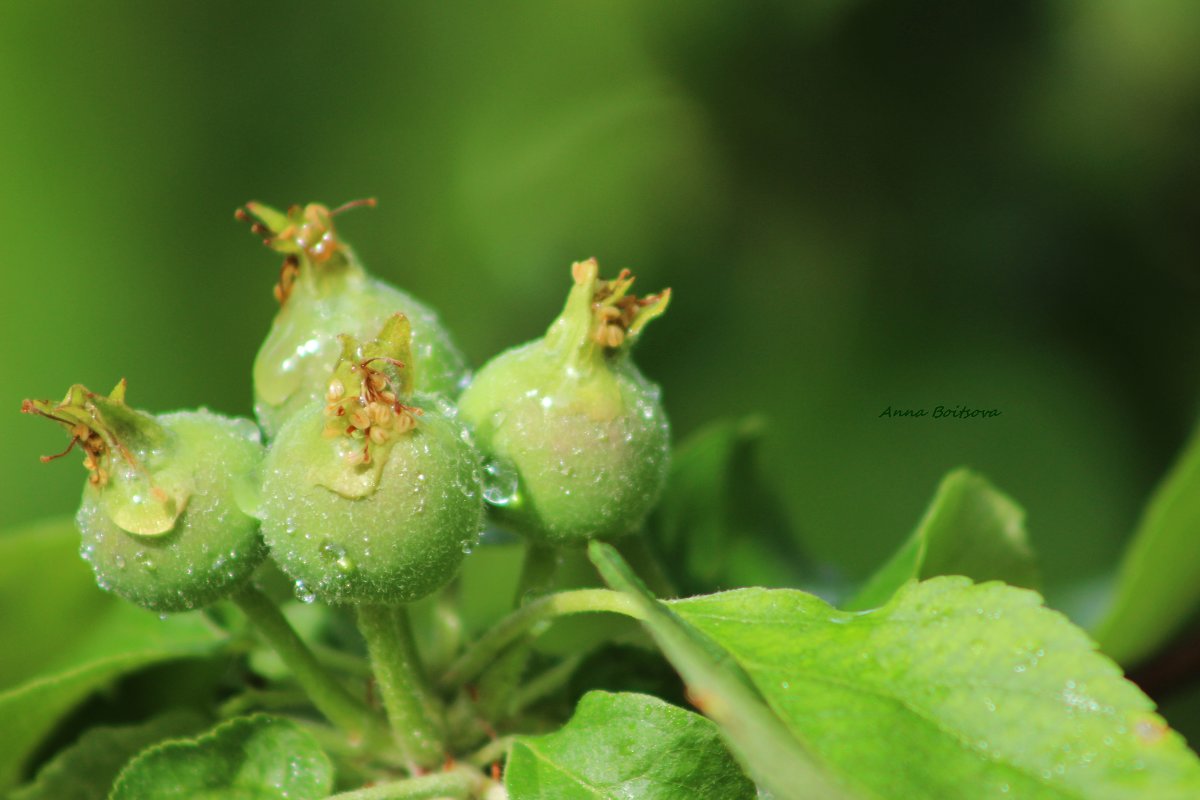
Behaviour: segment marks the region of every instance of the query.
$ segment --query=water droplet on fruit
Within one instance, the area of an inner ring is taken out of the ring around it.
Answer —
[[[307,586],[303,580],[296,580],[294,586],[294,591],[295,595],[302,603],[309,604],[313,603],[317,596]]]
[[[491,506],[502,507],[510,505],[517,499],[518,487],[518,476],[515,468],[511,463],[497,459],[492,459],[485,464],[483,474],[483,497]]]
[[[346,549],[342,546],[332,542],[327,542],[322,545],[321,552],[323,558],[333,563],[336,569],[343,574],[347,574],[352,572],[356,569],[356,565],[353,560],[348,555]]]

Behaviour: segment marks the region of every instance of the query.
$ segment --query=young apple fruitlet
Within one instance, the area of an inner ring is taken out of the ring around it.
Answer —
[[[492,478],[515,474],[515,491],[489,485],[488,498],[508,525],[540,542],[553,545],[580,545],[592,538],[615,538],[635,530],[656,502],[665,480],[669,456],[669,428],[657,386],[646,380],[630,358],[630,349],[647,323],[665,310],[671,291],[639,298],[629,292],[634,278],[626,269],[614,280],[600,280],[595,259],[573,264],[574,284],[563,311],[542,338],[499,354],[480,370],[458,401],[462,416],[472,427]]]
[[[238,219],[252,221],[252,231],[269,247],[286,255],[274,293],[281,306],[253,366],[256,413],[267,435],[274,435],[289,415],[325,395],[325,385],[341,351],[337,336],[343,332],[360,339],[374,335],[393,313],[404,313],[412,327],[412,363],[415,392],[457,395],[465,373],[465,360],[434,311],[404,292],[368,274],[351,248],[335,234],[333,219],[339,212],[361,205],[375,205],[366,199],[331,210],[320,204],[290,207],[285,214],[253,201],[237,212]]]
[[[71,387],[63,401],[25,400],[22,411],[56,421],[68,431],[72,440],[64,454],[77,446],[85,453],[84,464],[89,473],[76,519],[82,538],[81,555],[90,562],[100,586],[146,608],[163,613],[200,608],[226,596],[247,579],[266,554],[255,519],[248,514],[256,493],[255,482],[262,455],[259,430],[250,420],[225,418],[202,409],[154,416],[126,405],[124,380],[107,396],[92,393],[79,384]]]
[[[400,313],[389,318],[378,338],[360,345],[351,335],[341,336],[342,353],[332,374],[325,379],[325,396],[292,415],[272,442],[264,464],[261,513],[263,534],[278,565],[296,581],[299,596],[346,604],[399,604],[421,598],[448,583],[483,527],[483,504],[479,460],[450,404],[443,399],[412,394],[408,319]]]

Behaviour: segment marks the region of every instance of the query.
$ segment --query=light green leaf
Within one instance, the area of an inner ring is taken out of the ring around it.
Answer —
[[[730,748],[757,782],[781,800],[804,800],[815,797],[831,800],[853,796],[834,781],[816,761],[800,737],[791,733],[781,720],[763,703],[745,675],[721,649],[653,598],[610,545],[592,542],[588,553],[607,583],[615,590],[625,592],[635,601],[646,626],[660,648],[687,683],[690,696],[702,711],[719,725]]]
[[[79,557],[79,536],[72,521],[68,518],[48,521],[0,535],[0,607],[6,610],[0,617],[0,641],[19,644],[9,648],[0,664],[0,688],[6,688],[31,678],[58,659],[81,631],[86,631],[122,601],[98,591],[89,566]]]
[[[718,587],[742,585],[798,585],[804,580],[808,561],[796,543],[784,506],[760,468],[758,449],[766,424],[758,416],[716,421],[702,428],[682,443],[673,454],[667,486],[658,507],[650,522],[649,543],[660,555],[673,583],[685,593],[706,592]]]
[[[1130,798],[1200,798],[1200,761],[1153,711],[1153,703],[1063,615],[1043,607],[1037,593],[993,583],[974,585],[963,577],[942,577],[903,587],[888,605],[872,612],[841,612],[814,597],[798,591],[747,589],[669,603],[673,612],[721,645],[748,674],[770,707],[829,764],[869,796],[883,798]]]
[[[38,774],[35,781],[13,792],[8,800],[91,800],[106,797],[119,771],[134,756],[151,745],[164,739],[193,734],[206,726],[203,718],[192,712],[174,712],[138,725],[96,727],[85,732],[74,744],[58,753]]]
[[[941,575],[964,575],[976,581],[1001,580],[1016,586],[1037,589],[1039,581],[1035,560],[1027,540],[1023,509],[980,476],[966,469],[957,469],[945,475],[934,498],[911,537],[891,559],[872,576],[856,596],[844,607],[854,610],[881,606],[903,585],[913,579],[925,579]]]
[[[174,615],[166,620],[99,589],[89,566],[79,555],[79,535],[71,519],[50,520],[0,536],[0,610],[0,641],[6,642],[6,652],[0,660],[0,689],[13,687],[39,675],[56,674],[108,657],[149,650],[173,649],[214,641],[215,635],[197,614]]]
[[[1175,634],[1200,607],[1200,431],[1199,427],[1193,434],[1181,456],[1158,486],[1145,509],[1120,565],[1114,600],[1094,632],[1105,653],[1128,667],[1137,664]]]
[[[705,718],[649,695],[592,691],[582,697],[570,721],[561,729],[548,735],[518,738],[510,748],[504,782],[513,800],[752,800],[756,791],[724,747],[716,726]]]
[[[331,793],[334,770],[329,759],[313,737],[293,722],[263,715],[230,720],[197,739],[168,742],[152,747],[135,758],[120,772],[109,800],[195,800],[200,797],[206,800],[319,800]]]

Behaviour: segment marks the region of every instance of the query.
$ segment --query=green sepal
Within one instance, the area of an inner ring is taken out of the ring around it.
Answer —
[[[100,487],[88,486],[86,491],[95,492],[106,515],[121,529],[133,534],[152,537],[165,535],[173,530],[179,517],[185,509],[190,490],[181,477],[160,472],[152,479],[148,474],[133,468],[117,469],[106,486]]]
[[[64,427],[72,437],[71,447],[78,443],[88,455],[87,465],[92,474],[86,491],[94,494],[107,516],[122,530],[144,536],[156,536],[171,532],[186,505],[192,491],[185,474],[173,474],[168,455],[174,443],[169,432],[150,415],[129,407],[125,402],[126,382],[122,379],[108,396],[93,393],[81,384],[72,385],[62,401],[26,400],[22,411],[48,418]]]
[[[350,419],[355,411],[362,408],[362,400],[368,390],[365,384],[374,372],[383,375],[398,402],[411,396],[413,381],[412,371],[411,328],[408,318],[401,312],[389,317],[377,337],[361,344],[349,334],[340,335],[341,354],[333,372],[325,414],[330,417],[326,433],[332,435],[323,442],[328,445],[328,451],[320,454],[313,467],[314,482],[350,499],[368,496],[376,490],[396,436],[381,442],[368,442],[364,432],[350,430]],[[351,463],[356,455],[370,451],[370,459],[362,463]],[[339,399],[334,399],[333,388],[335,384],[343,394]]]
[[[630,292],[635,279],[627,269],[611,280],[600,280],[598,263],[594,258],[572,264],[572,275],[574,283],[562,312],[551,325],[543,340],[549,349],[562,351],[569,356],[573,367],[587,370],[598,358],[626,353],[649,321],[661,315],[669,304],[671,293],[670,289],[645,298],[635,298]],[[608,314],[614,314],[622,332],[619,344],[606,343],[600,334]]]

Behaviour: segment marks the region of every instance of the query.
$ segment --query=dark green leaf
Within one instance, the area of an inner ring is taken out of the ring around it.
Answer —
[[[1196,430],[1179,459],[1159,485],[1145,510],[1120,565],[1115,596],[1106,614],[1096,628],[1095,635],[1104,651],[1126,666],[1132,666],[1149,655],[1178,631],[1200,605],[1200,429]]]
[[[119,771],[134,756],[151,745],[164,739],[193,734],[206,726],[203,718],[191,712],[177,712],[160,717],[139,725],[94,728],[86,732],[71,746],[59,752],[39,773],[32,783],[13,792],[8,800],[91,800],[106,797]]]
[[[0,694],[0,769],[0,789],[11,785],[19,778],[23,762],[59,720],[77,704],[95,691],[109,684],[118,677],[151,664],[166,661],[181,655],[190,648],[179,648],[172,650],[145,651],[110,657],[70,670],[34,680]]]
[[[333,768],[329,759],[312,736],[294,723],[280,718],[258,715],[235,719],[196,739],[169,742],[147,749],[121,770],[109,800],[195,800],[200,797],[209,800],[320,800],[328,795],[333,786]]]
[[[646,694],[592,692],[584,695],[570,721],[560,730],[548,735],[518,738],[510,750],[505,779],[511,800],[748,800],[755,796],[754,786],[742,773],[725,748],[714,724],[705,718]]]
[[[1153,711],[1153,703],[1063,615],[1044,608],[1037,593],[993,583],[973,585],[964,577],[943,577],[903,587],[883,609],[858,613],[838,611],[817,598],[799,591],[747,589],[669,603],[671,610],[721,645],[748,674],[771,708],[831,766],[871,797],[974,798],[1004,795],[1019,798],[1200,798],[1200,761]]]
[[[709,591],[719,587],[741,585],[795,585],[804,579],[807,560],[797,545],[783,505],[760,466],[758,448],[765,425],[759,417],[714,422],[692,435],[674,453],[667,487],[650,524],[651,546],[659,553],[673,583],[685,593]]]
[[[1016,586],[1038,588],[1038,575],[1035,560],[1028,543],[1024,525],[1024,512],[1016,503],[993,487],[984,478],[965,469],[958,469],[947,474],[912,536],[884,566],[880,568],[846,607],[853,610],[882,606],[905,582],[943,575],[964,575],[976,581],[1001,580]]]

